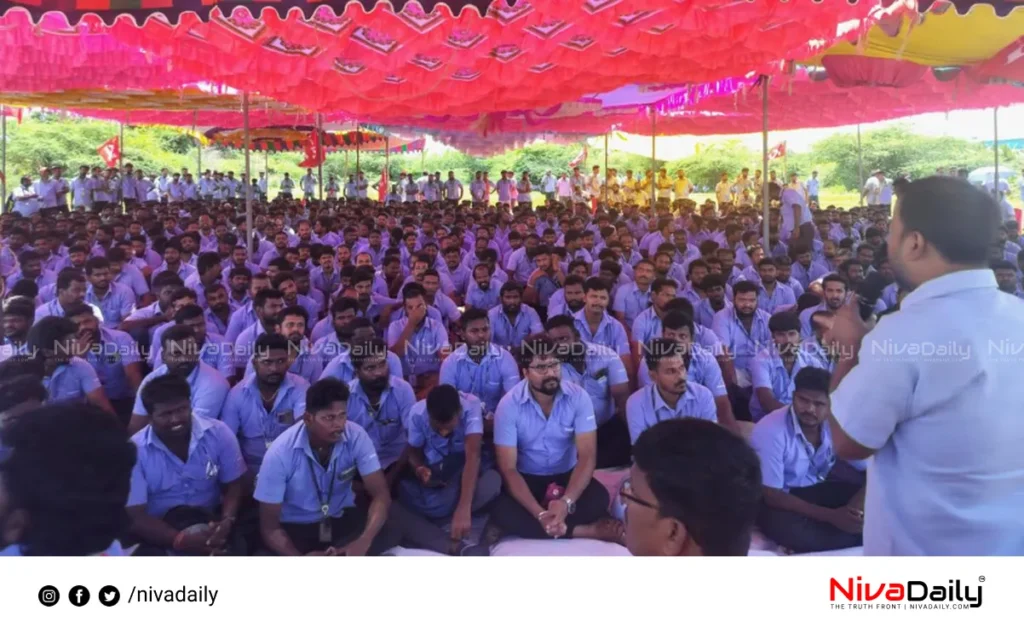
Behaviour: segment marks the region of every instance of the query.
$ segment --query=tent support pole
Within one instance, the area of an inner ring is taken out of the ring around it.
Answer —
[[[196,179],[200,178],[202,174],[202,143],[198,136],[197,126],[198,110],[194,111],[193,132],[197,145],[197,170]]]
[[[317,142],[319,146],[319,152],[321,156],[320,164],[318,166],[318,179],[319,199],[324,200],[323,189],[323,170],[322,166],[324,157],[322,156],[323,148],[322,116],[317,113],[316,120],[316,126]]]
[[[863,174],[862,149],[861,136],[861,125],[857,123],[856,135],[857,133],[857,153],[858,175],[858,188],[860,192],[860,205],[863,205],[864,198],[863,195],[863,191],[865,180]]]
[[[604,136],[604,178],[605,184],[603,198],[606,205],[608,202],[608,195],[610,190],[609,171],[608,162],[609,164],[609,135],[607,132]]]
[[[0,211],[6,210],[7,192],[7,187],[6,183],[7,173],[7,125],[6,106],[0,103],[0,173],[3,177],[0,181]]]
[[[384,175],[382,179],[384,183],[383,199],[378,202],[386,203],[391,184],[390,181],[389,165],[390,149],[390,138],[386,136],[385,139],[385,156]]]
[[[770,209],[768,176],[769,172],[768,143],[768,128],[769,124],[768,111],[769,77],[762,74],[761,79],[762,108],[762,215],[763,242],[765,250],[768,248],[770,231]]]
[[[252,193],[251,186],[245,188],[246,236],[246,242],[247,256],[251,258],[254,253],[253,243],[254,223],[252,205]],[[245,171],[247,175],[251,173],[250,164],[250,138],[249,115],[249,94],[247,91],[243,93],[243,103],[244,153]]]
[[[358,173],[360,170],[360,149],[361,141],[358,122],[357,122],[355,131],[356,135],[356,148],[355,152],[356,164],[356,174],[357,188],[358,186]],[[358,189],[357,194],[358,196]]]
[[[1000,198],[1000,183],[999,160],[999,145],[998,122],[998,106],[993,108],[993,140],[994,166],[995,170],[994,175],[994,197],[998,202]]]
[[[651,156],[651,191],[650,208],[653,216],[657,199],[656,190],[657,169],[656,166],[656,128],[657,112],[655,108],[651,108],[652,135]]]
[[[125,150],[124,139],[124,122],[122,121],[119,125],[119,146],[120,150],[118,160],[118,168],[120,172],[123,167],[123,158]]]

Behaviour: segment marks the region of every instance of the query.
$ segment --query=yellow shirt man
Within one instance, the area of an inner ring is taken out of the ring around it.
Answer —
[[[677,177],[673,184],[674,191],[676,200],[680,200],[688,198],[693,189],[692,185],[685,175],[684,171],[680,170],[677,173]]]
[[[659,201],[667,201],[671,200],[672,186],[672,180],[667,176],[667,171],[663,169],[659,172],[656,185],[657,189],[657,196]]]
[[[637,189],[639,185],[639,181],[635,179],[630,171],[627,171],[627,176],[623,184],[623,200],[625,204],[634,204],[637,197]]]

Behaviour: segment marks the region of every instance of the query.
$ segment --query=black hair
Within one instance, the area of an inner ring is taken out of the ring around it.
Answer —
[[[148,415],[152,415],[154,410],[157,405],[170,403],[184,400],[189,402],[191,398],[191,390],[186,378],[173,374],[165,374],[153,378],[142,387],[140,395],[142,403]],[[185,326],[172,326],[171,330]],[[165,340],[170,331],[169,330],[164,335]]]
[[[348,297],[339,297],[330,305],[330,312],[332,316],[351,309],[355,312],[358,312],[358,304],[355,299]]]
[[[383,357],[387,358],[388,350],[386,343],[381,338],[377,337],[370,340],[351,347],[350,356],[350,360],[354,369],[358,371],[366,361],[379,357]]]
[[[700,287],[705,293],[716,287],[725,287],[726,285],[725,278],[721,275],[712,273],[705,276],[701,282]]]
[[[797,302],[797,311],[800,312],[808,308],[822,304],[822,297],[812,292],[805,292],[798,297]]]
[[[195,291],[190,288],[186,287],[181,287],[173,291],[170,298],[172,302],[185,298],[190,298],[195,301],[197,298]]]
[[[290,349],[290,343],[288,339],[280,334],[266,332],[257,337],[254,343],[254,354],[258,355],[267,353],[275,350],[288,352]]]
[[[685,350],[683,346],[674,340],[663,338],[655,338],[647,343],[644,347],[644,355],[645,361],[649,370],[656,370],[661,360],[677,356],[683,357]]]
[[[660,278],[654,280],[651,284],[651,293],[656,294],[666,287],[672,287],[678,289],[679,285],[676,280],[669,278]]]
[[[789,311],[784,311],[772,315],[769,319],[768,326],[771,333],[781,333],[793,331],[801,331],[801,326],[799,318],[796,313]]]
[[[734,296],[744,293],[748,293],[752,292],[756,294],[758,290],[758,286],[750,281],[742,280],[734,283],[733,290]]]
[[[563,288],[567,287],[571,285],[578,285],[583,286],[585,282],[584,278],[577,275],[569,275],[565,277],[563,284]]]
[[[29,331],[27,337],[27,348],[32,352],[38,353],[44,351],[56,353],[57,341],[66,337],[77,333],[77,326],[67,318],[55,316],[47,316],[36,322]]]
[[[827,284],[831,282],[836,283],[841,283],[845,289],[849,289],[848,282],[843,278],[838,275],[833,273],[825,276],[821,281],[821,285],[823,290]],[[852,261],[851,259],[846,261]]]
[[[253,307],[261,309],[265,307],[267,301],[271,299],[283,299],[283,294],[278,290],[271,288],[265,288],[257,292],[253,300]]]
[[[757,265],[757,268],[760,269],[764,267],[769,266],[776,267],[776,262],[773,258],[769,257],[763,257]]]
[[[67,290],[73,282],[77,282],[86,283],[86,280],[82,273],[72,268],[66,268],[61,270],[57,277],[56,288],[58,291]]]
[[[918,231],[949,263],[982,266],[988,261],[988,248],[996,237],[1001,215],[997,202],[984,191],[964,180],[942,177],[929,177],[906,183],[899,198],[898,212],[904,235]]]
[[[744,440],[712,422],[693,418],[683,418],[659,423],[641,433],[633,448],[634,464],[643,474],[656,500],[659,514],[676,520],[685,525],[687,532],[708,556],[745,556],[749,550],[751,535],[761,502],[761,475],[758,457]]]
[[[512,292],[516,292],[522,295],[523,293],[523,286],[517,282],[510,280],[503,284],[500,290],[499,296],[503,296],[507,293]]]
[[[669,310],[666,314],[662,321],[663,330],[677,330],[685,328],[689,331],[692,340],[695,336],[695,332],[694,321],[691,315],[681,310]]]
[[[152,281],[152,288],[155,290],[169,286],[183,286],[183,281],[176,273],[166,270],[157,274]]]
[[[293,306],[285,307],[277,316],[278,321],[283,323],[284,319],[289,316],[301,316],[304,320],[306,324],[309,324],[310,318],[309,314],[305,308],[300,305],[295,305]]]
[[[253,276],[252,271],[248,268],[243,266],[241,267],[235,267],[230,270],[228,276],[229,279],[236,276],[243,276],[251,280]]]
[[[545,333],[541,333],[527,336],[516,350],[518,362],[521,368],[525,369],[529,367],[533,360],[538,357],[557,357],[555,342]]]
[[[579,334],[575,324],[575,320],[572,316],[566,315],[556,315],[547,320],[544,325],[545,331],[549,332],[553,329],[559,327],[569,327],[574,333]]]
[[[442,384],[431,390],[426,399],[426,409],[430,418],[442,422],[448,422],[460,414],[462,409],[459,392],[455,387],[449,384]]]
[[[461,317],[461,322],[464,328],[469,322],[480,320],[489,320],[488,312],[479,308],[467,307]]]
[[[19,294],[8,299],[3,306],[3,314],[8,315],[21,317],[26,319],[31,322],[34,320],[35,310],[34,303],[29,299]]]
[[[94,315],[92,307],[87,304],[80,304],[67,309],[65,312],[64,318],[69,319],[84,315]]]
[[[830,390],[830,385],[831,375],[827,370],[813,367],[804,367],[798,372],[794,378],[794,390],[800,390],[811,391],[828,394]]]
[[[82,556],[103,552],[127,529],[129,522],[125,507],[130,489],[131,473],[136,461],[136,448],[116,418],[92,404],[52,404],[23,414],[3,428],[2,442],[7,455],[0,463],[0,478],[12,509],[23,509],[29,516],[30,526],[18,544],[25,555]],[[6,383],[0,391],[14,388],[14,383]],[[26,390],[35,388],[25,383]]]
[[[583,285],[584,294],[593,291],[602,291],[610,294],[609,285],[599,278],[595,277],[591,277],[586,280]]]
[[[204,252],[199,255],[197,259],[197,271],[199,275],[203,275],[216,265],[220,264],[221,260],[219,255],[214,252]]]
[[[184,306],[175,312],[174,319],[175,324],[183,324],[185,320],[188,320],[204,316],[204,310],[199,305],[193,304]]]

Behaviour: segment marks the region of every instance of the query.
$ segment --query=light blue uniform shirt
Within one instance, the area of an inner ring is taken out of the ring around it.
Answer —
[[[461,264],[454,270],[445,267],[441,274],[448,276],[454,288],[455,292],[461,295],[465,295],[469,284],[473,279],[472,271],[465,265]]]
[[[258,321],[252,304],[250,301],[244,308],[236,310],[232,315],[228,324],[227,332],[224,338],[229,342],[234,344],[242,332]]]
[[[711,305],[709,300],[705,298],[698,303],[693,305],[694,309],[694,323],[707,328],[712,328],[715,316],[720,312],[732,310],[732,303],[728,300],[725,301],[723,309],[716,312]]]
[[[634,282],[620,287],[616,293],[612,307],[613,311],[619,312],[623,313],[627,326],[632,327],[638,315],[651,307],[651,291],[649,287],[646,292],[640,291],[636,283]]]
[[[610,388],[628,382],[628,376],[621,359],[613,350],[601,345],[585,343],[585,367],[581,375],[571,363],[562,363],[562,378],[583,386],[593,403],[595,418],[598,425],[605,424],[615,413],[615,403],[611,397]]]
[[[752,385],[754,390],[750,400],[750,411],[755,422],[765,415],[760,403],[757,393],[758,388],[766,388],[771,390],[776,400],[785,405],[791,405],[794,388],[794,379],[798,372],[805,367],[827,368],[814,356],[803,349],[799,349],[791,372],[787,372],[783,361],[776,348],[772,347],[761,350],[752,361],[750,367]]]
[[[443,361],[440,371],[440,383],[454,385],[460,392],[472,394],[481,400],[485,413],[495,411],[502,397],[520,381],[520,375],[518,367],[510,352],[491,343],[479,364],[470,358],[466,344],[461,345]]]
[[[87,394],[103,387],[95,370],[87,361],[77,357],[72,357],[69,363],[58,366],[50,376],[43,378],[43,384],[49,395],[46,403],[54,403],[84,399]]]
[[[320,356],[310,351],[310,344],[304,339],[300,345],[300,353],[289,367],[288,373],[306,380],[310,384],[319,380],[322,374],[323,364]],[[253,376],[255,371],[250,358],[250,362],[246,362],[243,377],[246,378]]]
[[[717,423],[717,412],[712,393],[706,388],[692,380],[688,380],[686,390],[673,408],[666,403],[655,385],[644,387],[629,397],[627,402],[626,413],[628,426],[632,445],[636,442],[642,432],[660,422],[677,418],[692,417],[711,421]]]
[[[121,323],[134,309],[136,298],[132,290],[128,287],[111,281],[107,294],[102,299],[97,296],[91,284],[88,286],[85,297],[86,302],[99,308],[103,315],[104,322],[112,327]]]
[[[125,373],[125,367],[142,361],[137,344],[128,333],[100,327],[101,346],[98,350],[95,346],[87,353],[85,359],[95,371],[101,383],[108,398],[112,400],[118,400],[133,397],[134,393]]]
[[[592,335],[590,327],[586,322],[585,308],[573,314],[581,339],[585,342],[605,346],[620,355],[625,355],[630,353],[628,338],[624,327],[620,322],[613,318],[605,311],[596,333]]]
[[[349,350],[345,349],[332,359],[323,370],[320,375],[320,379],[329,377],[334,378],[347,383],[355,378],[355,371],[351,361],[351,356]],[[390,351],[387,352],[387,362],[390,375],[399,379],[403,378],[403,369],[401,360],[397,355]]]
[[[232,346],[225,341],[224,337],[208,330],[206,335],[206,339],[200,351],[200,360],[218,371],[221,375],[230,380],[235,375],[235,371]],[[162,357],[162,335],[175,323],[171,322],[157,326],[152,335],[152,344],[150,348],[149,364],[154,370],[165,365]]]
[[[764,416],[755,426],[749,442],[757,453],[761,464],[762,485],[789,492],[792,488],[810,487],[824,481],[836,462],[828,420],[821,424],[821,444],[816,450],[803,433],[790,405],[776,410]]]
[[[687,369],[687,379],[703,386],[709,390],[715,398],[727,396],[727,390],[720,367],[712,353],[701,347],[694,345],[691,349],[690,363]],[[638,373],[640,387],[646,387],[653,384],[645,362],[641,362],[641,369]]]
[[[403,369],[406,375],[413,376],[431,372],[439,371],[441,362],[440,357],[441,350],[448,346],[449,342],[447,330],[439,320],[427,317],[412,334],[407,342],[404,357],[402,357]],[[389,348],[396,344],[408,322],[408,318],[403,318],[390,324],[387,331],[387,341]]]
[[[715,316],[712,329],[717,336],[728,349],[733,357],[735,366],[738,370],[749,371],[752,360],[762,349],[772,345],[772,338],[768,325],[769,315],[758,308],[755,312],[749,333],[738,319],[734,308],[718,312]]]
[[[570,472],[577,464],[576,435],[586,433],[595,432],[597,427],[593,406],[587,393],[583,388],[563,379],[559,390],[556,394],[550,417],[546,417],[538,404],[531,394],[528,381],[524,379],[502,398],[495,413],[494,441],[496,446],[517,447],[517,469],[520,473],[535,475],[554,475]]]
[[[229,385],[226,379],[215,369],[204,362],[200,361],[197,366],[186,378],[191,391],[191,401],[193,414],[218,420],[229,390]],[[141,394],[146,384],[154,378],[167,374],[169,366],[163,365],[146,376],[141,383],[136,398],[132,413],[136,415],[149,415],[142,402]]]
[[[653,306],[638,314],[632,325],[632,337],[635,342],[644,343],[648,343],[653,339],[661,337],[663,332],[663,327],[661,319],[656,313]]]
[[[519,313],[513,323],[504,311],[503,307],[500,303],[488,311],[492,332],[492,342],[497,345],[509,347],[518,347],[526,337],[532,334],[539,334],[544,330],[538,314],[533,308],[525,304],[521,304]]]
[[[758,285],[758,308],[770,314],[774,314],[779,307],[792,305],[796,303],[796,297],[788,286],[777,282],[773,293],[769,295],[766,289],[760,284],[760,280],[754,280]]]
[[[488,310],[500,304],[500,285],[493,280],[486,292],[480,289],[476,282],[471,280],[468,285],[465,302],[467,306],[475,307],[479,309]]]
[[[271,411],[267,411],[258,388],[256,376],[247,377],[233,387],[226,398],[221,419],[239,439],[241,449],[246,463],[254,472],[258,472],[264,456],[272,441],[297,422],[301,422],[305,409],[305,399],[309,384],[305,379],[287,372],[277,392]]]
[[[149,425],[131,437],[138,450],[138,457],[133,469],[127,507],[145,505],[147,515],[161,517],[173,508],[184,505],[214,511],[221,503],[221,486],[235,481],[247,471],[236,439],[226,425],[220,421],[193,414],[187,461],[183,462],[166,447]]]
[[[310,447],[308,434],[304,423],[296,424],[281,434],[266,452],[256,482],[254,499],[262,503],[282,505],[280,522],[307,524],[319,522],[323,517],[321,505],[329,505],[328,516],[339,519],[347,507],[355,507],[355,496],[352,490],[352,482],[356,474],[365,477],[382,469],[367,433],[357,424],[349,420],[339,441],[334,445],[327,467],[322,466]]]
[[[349,383],[351,393],[347,408],[348,419],[362,427],[371,441],[379,459],[380,467],[387,468],[400,457],[407,443],[407,434],[405,425],[409,411],[416,401],[416,397],[409,383],[399,378],[389,377],[389,385],[382,394],[376,412],[371,408],[368,398],[358,379]]]
[[[899,311],[883,318],[863,339],[856,365],[831,395],[832,413],[847,434],[858,443],[876,451],[868,469],[863,550],[867,555],[1019,555],[1024,553],[1024,456],[1024,429],[1018,413],[1024,409],[1024,391],[1020,387],[1024,356],[1024,302],[997,289],[993,272],[987,268],[950,273],[921,284],[904,298]]]

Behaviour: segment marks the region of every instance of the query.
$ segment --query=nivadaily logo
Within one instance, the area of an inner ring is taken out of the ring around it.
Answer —
[[[949,580],[946,585],[936,584],[915,580],[900,582],[883,582],[877,583],[865,582],[862,577],[844,579],[830,578],[830,600],[833,604],[833,608],[845,608],[848,602],[853,609],[921,609],[925,610],[978,608],[982,606],[984,576],[979,577],[978,584],[969,584],[960,580]]]

